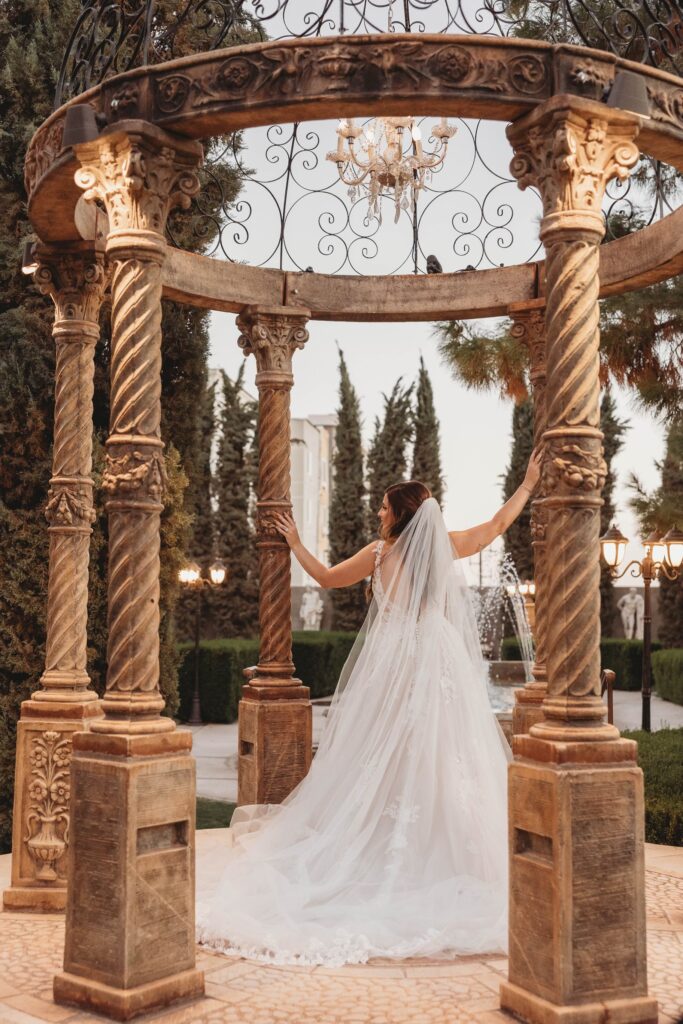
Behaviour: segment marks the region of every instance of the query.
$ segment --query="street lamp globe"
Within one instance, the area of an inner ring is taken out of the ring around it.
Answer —
[[[683,531],[679,530],[677,526],[673,526],[665,535],[662,540],[667,552],[666,559],[670,567],[675,570],[680,569],[683,565]]]
[[[179,570],[178,575],[179,581],[184,584],[189,585],[197,583],[201,576],[201,567],[196,563],[190,563]]]
[[[655,563],[659,563],[663,562],[667,555],[667,549],[665,544],[662,540],[660,530],[653,530],[643,542],[645,546],[649,551],[650,556]]]
[[[209,571],[210,580],[213,585],[218,586],[222,584],[225,580],[227,575],[227,568],[219,559],[210,566]]]
[[[605,563],[610,569],[614,569],[620,564],[623,559],[628,540],[614,524],[613,524],[600,539],[602,557]]]

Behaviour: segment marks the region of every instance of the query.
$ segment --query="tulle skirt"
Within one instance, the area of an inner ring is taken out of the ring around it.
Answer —
[[[338,965],[364,962],[370,958],[434,957],[505,951],[507,940],[507,832],[506,773],[509,751],[487,700],[483,661],[473,657],[455,627],[441,615],[423,626],[407,654],[399,623],[376,621],[372,629],[383,629],[382,643],[366,643],[341,694],[336,695],[310,773],[281,805],[238,808],[233,818],[227,845],[215,848],[198,865],[198,939],[212,949],[274,963]]]

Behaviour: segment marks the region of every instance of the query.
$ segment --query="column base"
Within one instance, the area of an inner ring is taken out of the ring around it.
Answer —
[[[90,1010],[118,1021],[127,1021],[144,1013],[180,1002],[186,1002],[204,996],[204,976],[201,970],[191,969],[170,977],[140,985],[132,989],[120,990],[99,982],[86,979],[66,972],[56,976],[53,981],[53,994],[56,1003]]]
[[[63,974],[55,981],[55,1001],[84,1006],[123,1021],[151,1008],[202,994],[204,980],[195,963],[195,889],[194,880],[195,792],[195,764],[191,754],[191,734],[184,732],[126,736],[86,732],[76,736],[71,770],[72,818]]]
[[[512,712],[512,727],[513,735],[519,735],[528,734],[531,726],[544,720],[544,715],[542,707],[543,701],[546,694],[546,688],[540,689],[525,687],[515,692],[515,702]]]
[[[8,911],[27,911],[37,913],[61,912],[65,910],[67,893],[66,885],[51,887],[43,887],[19,886],[5,890],[2,897],[4,909]]]
[[[616,999],[578,1005],[556,1005],[509,982],[503,982],[500,987],[501,1009],[508,1011],[529,1024],[604,1024],[608,1019],[611,1024],[657,1024],[658,1016],[658,1005],[655,999],[647,996],[624,999]]]
[[[67,891],[68,828],[70,815],[68,785],[64,799],[55,801],[50,808],[42,795],[48,774],[53,781],[67,781],[72,754],[73,734],[87,730],[103,716],[100,705],[94,694],[83,693],[80,702],[38,699],[38,694],[23,702],[17,732],[12,854],[11,887],[3,892],[3,906],[8,910],[40,913],[64,911],[66,905]],[[56,775],[63,772],[65,776],[63,780]]]
[[[244,687],[239,707],[238,805],[280,803],[306,775],[310,767],[312,755],[312,710],[310,700],[310,690],[294,678],[280,683],[266,678],[252,681]]]
[[[533,1024],[605,1022],[608,1011],[611,1024],[656,1020],[656,1002],[647,995],[644,871],[644,810],[642,773],[636,763],[636,748],[631,741],[556,744],[524,736],[514,738],[515,761],[509,767],[509,846],[510,868],[509,930],[509,981],[503,988],[503,1006]]]

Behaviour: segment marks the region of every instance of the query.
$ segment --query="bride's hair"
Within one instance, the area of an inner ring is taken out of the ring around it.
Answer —
[[[392,485],[386,489],[386,497],[392,513],[393,520],[390,526],[380,528],[380,537],[384,540],[395,540],[400,535],[411,520],[423,502],[432,496],[429,488],[422,481],[412,480]]]

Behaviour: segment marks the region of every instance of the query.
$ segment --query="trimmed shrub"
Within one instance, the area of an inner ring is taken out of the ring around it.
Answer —
[[[236,721],[241,690],[245,681],[243,670],[258,663],[258,641],[233,638],[208,641],[201,644],[199,654],[200,705],[203,722],[227,723]],[[293,633],[293,658],[296,668],[296,676],[310,688],[313,699],[331,695],[335,690],[341,669],[355,641],[355,633],[301,631]],[[184,722],[190,717],[194,679],[194,645],[182,644],[180,650],[182,660],[179,673],[180,693],[179,719]]]
[[[605,637],[600,640],[601,668],[613,670],[616,674],[615,689],[633,691],[641,690],[642,674],[642,660],[643,644],[641,640]],[[519,643],[516,637],[507,637],[501,642],[501,660],[521,660]],[[652,643],[652,652],[659,651],[662,645],[658,643]],[[653,671],[655,661],[653,656]]]
[[[655,687],[659,697],[683,706],[683,648],[670,648],[656,651],[652,657],[652,667]]]
[[[624,737],[636,740],[638,744],[638,761],[644,773],[646,842],[683,847],[683,728],[661,730],[651,733],[641,731],[623,732]]]

